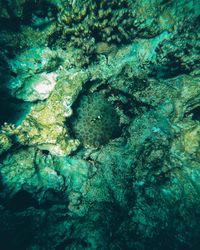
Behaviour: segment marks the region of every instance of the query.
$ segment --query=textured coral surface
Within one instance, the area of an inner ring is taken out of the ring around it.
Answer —
[[[200,245],[200,48],[200,0],[40,0],[0,0],[0,246],[2,250],[198,250]]]
[[[76,137],[80,139],[85,145],[93,146],[97,146],[103,145],[113,138],[117,136],[119,129],[119,120],[116,111],[103,95],[99,93],[94,93],[87,96],[83,96],[78,107],[76,111],[77,117],[73,122],[73,129]]]

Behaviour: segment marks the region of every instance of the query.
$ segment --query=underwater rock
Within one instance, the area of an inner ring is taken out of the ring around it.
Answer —
[[[30,148],[27,150],[20,150],[13,154],[13,158],[9,156],[5,158],[0,167],[1,177],[2,184],[4,188],[4,192],[11,198],[21,190],[26,191],[33,195],[37,200],[42,199],[45,191],[49,189],[53,189],[55,191],[61,191],[63,187],[64,181],[61,175],[60,177],[57,172],[53,169],[51,165],[51,157],[50,160],[44,154],[42,157],[42,153],[38,153],[34,148]],[[12,167],[9,167],[11,163]]]
[[[66,117],[70,117],[72,114],[72,110],[71,106],[76,99],[82,89],[84,84],[88,78],[87,72],[72,72],[70,71],[68,72],[63,69],[63,72],[60,72],[60,76],[53,92],[49,98],[48,98],[46,103],[41,102],[34,106],[26,117],[16,129],[14,128],[12,132],[15,136],[18,143],[22,145],[29,146],[35,146],[43,150],[47,150],[54,155],[61,155],[59,156],[67,155],[76,150],[79,144],[79,141],[71,138],[69,130],[66,126]]]
[[[11,94],[17,98],[27,101],[33,102],[34,101],[42,100],[46,99],[50,95],[54,88],[56,84],[56,80],[57,76],[56,69],[58,69],[59,63],[59,58],[57,52],[52,51],[48,48],[33,48],[23,53],[18,56],[13,60],[9,62],[12,74],[15,74],[16,76],[11,78],[9,85],[10,91],[11,89]]]
[[[5,134],[1,133],[0,134],[0,154],[1,154],[6,151],[10,149],[12,145],[10,138]]]
[[[23,15],[24,5],[26,1],[24,0],[20,0],[16,1],[8,1],[7,3],[3,1],[1,1],[0,5],[1,7],[0,18],[9,20],[13,18],[14,20],[22,18]]]
[[[57,73],[42,73],[41,74],[33,76],[30,78],[23,78],[23,83],[21,78],[17,83],[17,91],[15,88],[14,94],[18,99],[22,99],[22,100],[31,102],[40,101],[47,99],[53,90],[56,84]],[[12,85],[13,87],[13,82]]]
[[[152,70],[151,65],[154,65],[156,62],[156,52],[160,44],[171,37],[171,34],[165,31],[159,35],[153,38],[147,39],[137,39],[132,43],[117,49],[114,53],[108,54],[106,59],[106,55],[101,55],[101,56],[96,64],[89,66],[88,70],[92,76],[92,80],[97,82],[102,81],[102,84],[107,81],[109,82],[109,86],[113,86],[113,88],[128,94],[135,95],[138,90],[141,90],[147,86],[149,81],[148,75],[152,74]],[[110,45],[111,49],[112,51],[112,45]]]

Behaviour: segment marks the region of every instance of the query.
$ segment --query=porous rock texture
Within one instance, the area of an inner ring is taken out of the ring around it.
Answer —
[[[198,250],[200,243],[200,89],[200,6],[198,0],[176,0],[172,1],[160,0],[112,0],[108,1],[86,0],[18,0],[2,1],[0,7],[0,176],[0,249],[5,250],[133,250]]]

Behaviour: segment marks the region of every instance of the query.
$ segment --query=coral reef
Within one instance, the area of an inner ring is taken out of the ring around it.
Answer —
[[[180,1],[154,0],[112,0],[108,1],[86,0],[44,0],[15,0],[0,1],[0,174],[0,245],[2,250],[62,250],[109,250],[144,250],[183,249],[194,250],[199,249],[200,191],[200,81],[199,24],[200,14],[199,1],[185,0]]]
[[[99,147],[98,146],[106,144],[109,140],[115,137],[119,134],[119,119],[115,110],[102,94],[98,93],[94,93],[87,96],[83,96],[78,107],[76,111],[77,116],[73,123],[73,129],[76,137],[82,141],[84,145],[93,146]]]
[[[72,3],[68,2],[59,17],[60,21],[64,25],[63,29],[64,35],[72,41],[74,45],[81,47],[86,50],[92,49],[86,46],[90,45],[89,41],[93,41],[106,42],[112,43],[113,42],[121,43],[130,41],[133,36],[134,38],[134,26],[133,19],[134,15],[131,8],[131,1],[125,0],[115,1],[90,1],[86,0],[84,1],[73,1]],[[87,42],[84,45],[83,42]]]
[[[32,107],[31,111],[24,120],[17,128],[12,131],[15,136],[17,141],[22,145],[36,146],[41,149],[50,151],[54,155],[64,155],[69,154],[76,149],[79,143],[77,140],[70,138],[68,129],[65,125],[66,116],[67,117],[71,116],[72,113],[71,106],[82,88],[83,83],[87,80],[88,75],[81,72],[79,74],[70,72],[70,74],[64,71],[62,74],[60,71],[60,77],[52,95],[48,99],[46,103],[41,102]],[[66,81],[64,85],[62,82]],[[73,81],[75,83],[73,86]]]
[[[4,133],[0,133],[0,154],[1,154],[11,148],[12,144],[10,138],[5,134]]]
[[[59,67],[59,58],[56,52],[52,51],[47,48],[33,48],[26,51],[18,56],[14,59],[9,61],[9,65],[12,73],[15,76],[10,79],[9,87],[11,90],[11,94],[15,97],[19,99],[23,99],[25,101],[32,101],[30,102],[47,99],[57,83],[56,82],[57,74],[55,70]]]

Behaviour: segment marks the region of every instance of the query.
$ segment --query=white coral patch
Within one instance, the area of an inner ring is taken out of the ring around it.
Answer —
[[[23,87],[18,90],[15,95],[16,95],[17,98],[22,99],[25,101],[29,101],[32,102],[40,100],[44,100],[47,99],[53,90],[56,84],[57,73],[53,72],[51,73],[44,73],[38,74],[28,79],[24,80],[24,82]]]
[[[36,82],[34,86],[33,87],[33,91],[34,89],[35,93],[39,100],[43,100],[49,97],[50,94],[53,90],[56,84],[57,73],[47,73],[49,74],[42,73],[41,76],[41,81]]]

